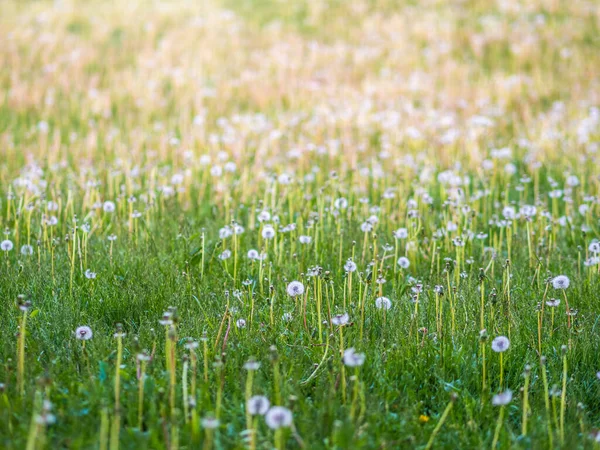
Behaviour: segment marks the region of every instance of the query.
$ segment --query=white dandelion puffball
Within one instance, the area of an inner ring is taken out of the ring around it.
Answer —
[[[408,230],[405,228],[399,228],[398,230],[394,231],[394,237],[397,239],[406,239],[408,236]]]
[[[247,409],[250,415],[264,415],[269,411],[270,403],[267,397],[259,395],[257,395],[248,399],[247,404]]]
[[[505,391],[495,395],[494,396],[492,400],[492,404],[495,406],[502,406],[506,405],[511,402],[512,398],[512,391],[508,390]]]
[[[87,279],[95,279],[97,275],[94,271],[93,273],[90,269],[87,269],[84,274]]]
[[[399,266],[403,269],[407,269],[410,265],[410,261],[405,257],[400,257],[397,262]]]
[[[265,421],[268,427],[274,430],[278,429],[282,427],[289,427],[292,423],[292,414],[290,410],[284,407],[278,406],[274,406],[269,409],[265,416]]]
[[[299,236],[299,242],[302,244],[309,244],[311,241],[311,237],[307,235],[303,235]]]
[[[270,225],[265,225],[263,229],[262,230],[261,234],[264,239],[272,239],[275,235],[275,229]]]
[[[392,304],[390,299],[386,297],[377,297],[375,301],[375,306],[379,309],[383,309],[388,310],[391,308]]]
[[[80,340],[89,340],[92,338],[93,334],[91,328],[88,326],[79,326],[75,331],[75,337]]]
[[[500,353],[505,351],[509,348],[510,344],[510,343],[509,339],[505,336],[497,336],[492,342],[492,347],[493,351]]]
[[[349,315],[346,313],[342,314],[339,314],[332,317],[331,321],[333,325],[342,326],[348,324],[349,320]]]
[[[219,425],[219,420],[214,417],[210,416],[202,419],[201,424],[203,428],[208,429],[214,429],[218,427]]]
[[[354,348],[350,347],[344,351],[343,357],[343,361],[346,366],[350,367],[354,367],[363,366],[365,359],[365,354],[356,352]]]
[[[356,263],[350,260],[349,260],[345,263],[344,268],[344,270],[347,272],[353,272],[357,270],[357,266]]]
[[[288,284],[287,289],[286,289],[289,296],[294,297],[302,295],[304,292],[304,285],[299,281],[293,281]]]
[[[107,213],[111,213],[115,211],[116,207],[114,202],[110,201],[105,201],[103,205],[103,211]]]
[[[13,245],[12,241],[8,240],[3,240],[0,244],[0,249],[3,251],[7,252],[12,250],[13,249]]]
[[[570,284],[570,280],[567,276],[563,275],[560,275],[553,278],[551,282],[554,289],[566,289],[568,288]]]
[[[33,254],[34,250],[32,246],[26,244],[22,246],[20,251],[22,255],[26,256],[31,255]]]

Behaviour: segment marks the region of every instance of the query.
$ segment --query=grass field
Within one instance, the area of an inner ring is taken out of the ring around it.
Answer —
[[[0,1],[0,303],[0,448],[5,449],[509,449],[600,449],[600,21],[600,9],[594,0],[402,1],[383,0],[56,1]]]

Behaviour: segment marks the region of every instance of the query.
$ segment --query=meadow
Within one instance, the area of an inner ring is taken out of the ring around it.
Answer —
[[[594,0],[403,0],[21,1],[0,0],[0,315],[0,449],[252,449],[600,449],[600,9]]]

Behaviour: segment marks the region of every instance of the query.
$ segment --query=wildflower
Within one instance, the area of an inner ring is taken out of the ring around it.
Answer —
[[[173,312],[167,311],[165,312],[164,312],[162,317],[159,321],[159,324],[164,326],[168,326],[173,324],[172,313]]]
[[[342,326],[348,324],[349,320],[349,315],[346,313],[342,314],[339,314],[332,317],[331,321],[333,325]]]
[[[201,422],[203,428],[208,429],[216,429],[219,425],[219,420],[216,418],[212,416],[208,416],[204,418],[203,418]]]
[[[495,395],[494,396],[492,400],[492,404],[495,406],[504,406],[511,402],[512,398],[512,392],[511,390],[507,390],[505,391]]]
[[[255,371],[259,369],[260,367],[260,362],[259,362],[252,358],[250,358],[243,366],[245,370],[251,371]]]
[[[219,239],[225,239],[231,236],[233,233],[230,227],[226,226],[227,227],[224,227],[219,230]]]
[[[199,347],[199,342],[197,341],[192,338],[187,338],[187,340],[185,344],[185,348],[188,350],[193,350]]]
[[[264,239],[272,239],[275,235],[275,231],[272,225],[265,225],[263,228],[262,232],[261,234]]]
[[[552,298],[546,301],[546,305],[550,307],[557,307],[560,303],[560,299],[556,299]]]
[[[559,275],[552,279],[551,282],[554,289],[566,289],[568,288],[570,284],[570,280],[567,276],[563,275]]]
[[[256,260],[260,258],[260,256],[258,251],[254,249],[250,249],[247,254],[247,257],[252,260]]]
[[[389,298],[385,297],[377,297],[375,301],[375,306],[379,309],[383,309],[388,310],[391,308],[392,304]]]
[[[262,211],[258,216],[259,223],[260,222],[262,222],[271,220],[271,214],[267,211]]]
[[[22,255],[26,256],[31,255],[32,255],[34,251],[32,246],[27,244],[22,246],[20,251]]]
[[[280,406],[272,406],[268,411],[265,416],[265,420],[268,427],[274,430],[278,429],[282,427],[289,427],[292,423],[292,412],[288,409],[284,407]]]
[[[241,329],[245,328],[246,326],[246,320],[242,318],[241,318],[236,321],[236,326]]]
[[[246,407],[250,415],[264,415],[269,411],[270,403],[267,397],[259,395],[257,395],[248,399]]]
[[[8,240],[3,240],[0,244],[0,249],[3,251],[7,252],[12,250],[13,249],[13,245],[12,241]]]
[[[299,281],[293,281],[288,284],[287,288],[287,292],[290,297],[294,297],[303,295],[304,291],[304,285]]]
[[[397,239],[406,239],[408,236],[408,230],[405,228],[400,228],[395,231],[394,232],[394,237]]]
[[[343,210],[347,208],[348,204],[348,202],[345,198],[341,197],[343,198],[339,198],[334,201],[334,207],[339,210]]]
[[[429,416],[421,414],[419,417],[419,423],[423,423],[422,424],[429,422],[430,418]]]
[[[231,252],[229,249],[225,249],[219,256],[219,259],[224,260],[229,259],[231,256]]]
[[[588,249],[590,252],[595,254],[600,253],[600,242],[593,242],[589,245]]]
[[[92,338],[93,334],[91,328],[88,326],[79,326],[75,331],[75,337],[80,340],[89,340]]]
[[[97,275],[94,271],[93,273],[90,269],[87,269],[84,274],[87,279],[95,279]]]
[[[492,350],[496,352],[501,353],[505,351],[509,348],[510,344],[510,343],[509,339],[505,336],[497,336],[492,342]]]
[[[355,264],[352,260],[348,260],[345,264],[344,266],[344,270],[347,272],[352,272],[356,271],[357,267],[356,262]]]
[[[302,244],[309,244],[311,241],[311,237],[306,235],[303,235],[299,236],[299,242]]]
[[[150,361],[151,357],[146,351],[142,351],[136,355],[136,359],[141,362],[146,362]]]
[[[43,402],[41,414],[37,415],[35,419],[37,424],[42,425],[48,425],[56,423],[56,417],[51,412],[52,408],[52,404],[48,400],[44,400]]]
[[[397,263],[402,269],[406,269],[410,266],[410,262],[407,258],[403,256],[398,259]]]
[[[110,201],[105,201],[102,207],[104,212],[108,213],[112,213],[115,211],[116,207],[114,202]]]
[[[357,367],[363,365],[366,357],[364,353],[360,353],[356,352],[354,348],[350,347],[344,351],[343,357],[343,361],[346,366],[351,367]]]

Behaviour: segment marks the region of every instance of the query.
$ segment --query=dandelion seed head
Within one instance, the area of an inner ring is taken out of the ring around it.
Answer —
[[[93,335],[92,330],[89,326],[79,326],[75,331],[75,337],[79,340],[89,340],[91,339]]]

